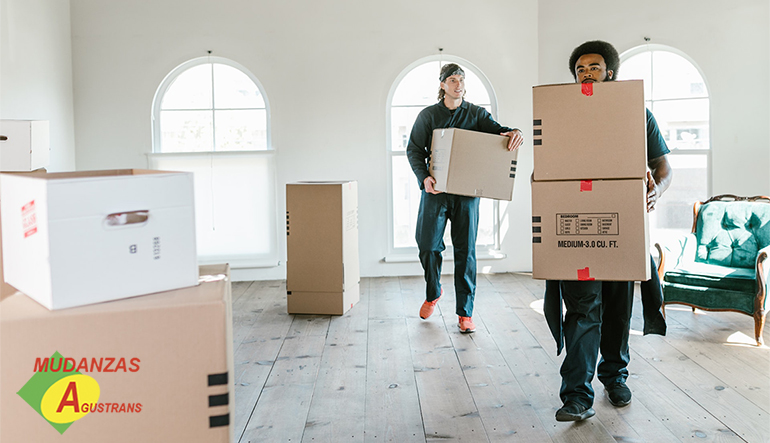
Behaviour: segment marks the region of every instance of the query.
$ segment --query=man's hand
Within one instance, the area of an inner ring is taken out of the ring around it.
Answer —
[[[647,173],[647,212],[651,212],[655,209],[655,205],[659,196],[658,190],[658,186],[649,170]]]
[[[522,131],[518,129],[513,129],[515,130],[503,133],[499,135],[511,137],[508,144],[508,151],[512,151],[518,148],[522,145],[524,140]]]
[[[435,186],[436,181],[432,176],[428,176],[424,181],[424,188],[426,192],[433,194],[440,194],[441,192],[434,189],[434,184]]]

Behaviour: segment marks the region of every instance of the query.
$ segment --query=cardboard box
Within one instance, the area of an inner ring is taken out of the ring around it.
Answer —
[[[192,286],[197,283],[198,273],[195,238],[195,221],[192,173],[134,170],[113,170],[37,175],[0,174],[4,275],[7,282],[50,309],[65,308]]]
[[[460,195],[512,201],[514,180],[516,174],[518,150],[508,151],[509,137],[453,128],[435,129],[432,138],[431,155],[428,172],[436,179],[435,190]]]
[[[348,311],[359,299],[358,209],[356,181],[340,181],[336,182],[300,182],[286,185],[287,217],[287,307],[289,314],[320,314],[341,315]]]
[[[4,276],[2,268],[3,261],[2,250],[2,236],[1,223],[0,225],[0,301],[16,292],[16,289],[11,286],[4,281]],[[1,218],[1,211],[0,213],[0,220]]]
[[[3,269],[2,244],[2,225],[0,222],[0,300],[1,300],[17,292],[15,288],[5,282],[4,278]],[[17,174],[45,174],[47,170],[43,169],[39,169],[28,173],[20,172]],[[0,213],[0,221],[1,219],[1,211]]]
[[[13,120],[2,119],[0,123],[0,171],[31,171],[48,166],[50,157],[49,121]]]
[[[233,410],[232,316],[229,271],[226,265],[200,269],[205,276],[199,286],[141,297],[59,311],[49,311],[19,292],[0,303],[0,442],[175,442],[226,443],[232,441],[229,417]],[[96,404],[94,412],[84,412],[82,404]],[[63,372],[61,357],[66,368],[74,371]],[[55,410],[63,403],[62,414]],[[74,414],[76,403],[81,414]]]
[[[650,277],[648,218],[646,210],[646,190],[644,180],[640,179],[623,180],[559,181],[532,182],[533,243],[533,278],[555,280],[592,280],[647,281]]]
[[[533,88],[534,181],[555,180],[610,179],[643,178],[646,174],[646,115],[642,80],[604,82],[593,84],[568,84],[537,86]]]

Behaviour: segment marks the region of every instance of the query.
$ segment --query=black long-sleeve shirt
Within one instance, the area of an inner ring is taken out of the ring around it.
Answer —
[[[424,189],[424,180],[430,175],[427,162],[430,154],[433,130],[440,128],[454,128],[470,130],[494,134],[499,134],[514,130],[501,125],[495,121],[487,110],[464,100],[456,110],[449,110],[442,101],[427,107],[420,112],[413,126],[407,148],[407,155],[410,165],[418,180],[420,189]]]

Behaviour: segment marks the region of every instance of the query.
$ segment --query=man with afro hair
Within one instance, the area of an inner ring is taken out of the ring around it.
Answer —
[[[580,421],[592,416],[596,413],[592,408],[594,397],[592,382],[596,371],[612,406],[627,406],[631,401],[631,392],[626,383],[628,375],[630,322],[633,302],[634,282],[604,281],[547,281],[544,302],[544,312],[560,353],[564,344],[566,355],[560,370],[562,380],[560,395],[563,405],[556,413],[556,421]],[[569,70],[577,83],[592,83],[616,80],[620,62],[618,53],[612,45],[603,41],[588,41],[574,49],[569,59]],[[647,177],[647,211],[653,211],[657,200],[670,185],[672,173],[666,154],[670,153],[651,112],[646,110],[648,168]],[[662,293],[657,275],[653,270],[653,278],[641,284],[645,324],[644,333],[665,334],[665,321],[661,313]],[[562,299],[567,309],[562,321]],[[597,367],[598,353],[602,356]]]

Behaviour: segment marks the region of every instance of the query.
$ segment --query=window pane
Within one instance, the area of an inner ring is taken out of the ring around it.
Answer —
[[[205,258],[227,257],[231,259],[269,257],[275,253],[275,243],[273,239],[275,231],[273,194],[272,158],[265,156],[196,156],[152,157],[152,166],[156,169],[194,172],[194,185],[198,257]]]
[[[707,199],[708,179],[707,173],[708,155],[683,155],[669,154],[668,158],[674,172],[672,184],[656,205],[656,209],[650,213],[650,228],[653,242],[660,241],[675,236],[690,232],[692,224],[692,212],[693,204],[698,201],[703,201]]]
[[[666,101],[653,102],[651,109],[659,125],[661,131],[670,149],[709,149],[709,102],[708,98],[697,99]]]
[[[493,247],[495,242],[494,237],[494,201],[487,198],[481,198],[480,200],[479,215],[479,225],[476,245],[478,246]]]
[[[392,155],[392,179],[394,248],[416,247],[415,237],[417,216],[421,194],[417,180],[409,164],[405,155]]]
[[[213,142],[212,111],[160,111],[160,123],[162,152],[196,152],[209,151],[213,149]]]
[[[403,78],[396,89],[391,106],[416,105],[428,106],[436,103],[437,99],[440,81],[439,82],[440,66],[448,62],[441,64],[437,61],[432,61],[416,67]],[[466,85],[466,100],[479,106],[490,105],[489,95],[480,77],[466,67],[461,65],[466,75],[465,81]]]
[[[171,84],[164,94],[161,104],[161,109],[212,109],[212,93],[211,64],[201,64],[188,69],[179,75]]]
[[[652,73],[654,80],[652,87],[652,100],[684,98],[707,97],[707,92],[704,80],[694,65],[680,55],[666,51],[653,51],[652,56]]]
[[[644,95],[647,100],[651,97],[652,71],[651,72],[652,52],[644,52],[631,57],[622,63],[618,75],[618,80],[622,80],[639,79],[643,80],[644,86]]]
[[[440,66],[438,61],[426,63],[415,68],[404,77],[399,84],[394,94],[392,102],[392,106],[405,105],[421,105],[426,106],[436,103],[439,86],[439,80]]]
[[[215,111],[216,133],[216,151],[267,150],[266,110],[231,110],[229,111]]]
[[[395,151],[404,151],[407,146],[412,128],[419,112],[422,111],[423,107],[391,107],[391,149]]]
[[[222,64],[214,64],[214,87],[215,93],[214,100],[214,104],[217,109],[248,108],[264,108],[265,104],[257,86],[246,74],[234,67]]]

